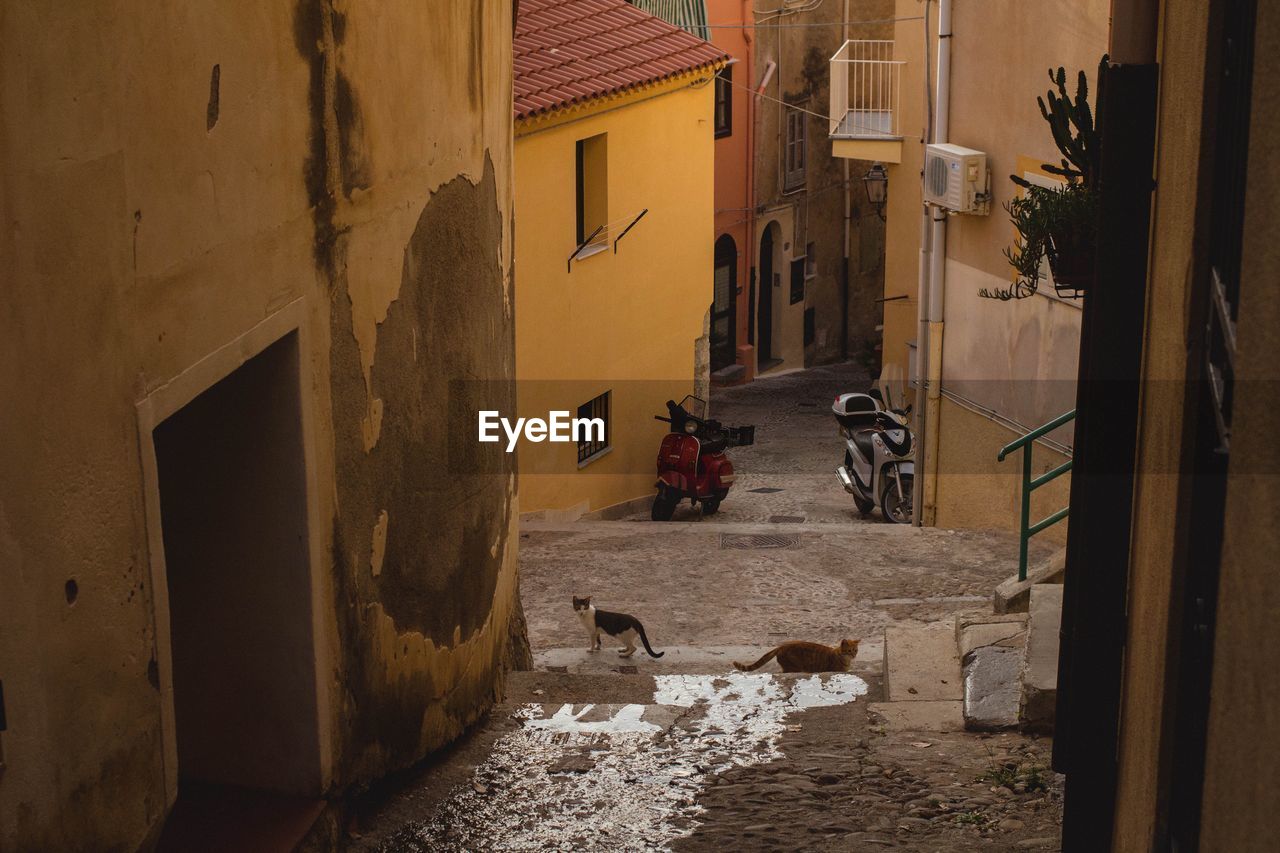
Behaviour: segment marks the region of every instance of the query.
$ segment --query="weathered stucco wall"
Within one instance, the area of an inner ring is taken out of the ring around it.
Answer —
[[[166,596],[152,584],[144,458],[151,444],[135,407],[168,388],[193,382],[193,366],[289,308],[301,317],[303,418],[310,423],[307,482],[317,544],[313,601],[321,672],[324,789],[332,794],[408,763],[457,735],[498,693],[516,594],[512,464],[480,453],[449,415],[478,401],[450,397],[451,379],[486,377],[485,392],[509,402],[514,358],[511,256],[510,3],[457,1],[393,8],[324,0],[279,4],[200,0],[169,9],[120,0],[105,6],[12,2],[0,17],[0,252],[7,275],[0,303],[0,394],[5,400],[0,449],[0,668],[8,717],[0,789],[0,848],[133,849],[156,831],[176,793],[165,720],[167,636],[157,630],[156,611]]]
[[[655,475],[654,458],[666,426],[653,420],[669,398],[678,401],[694,391],[697,341],[704,337],[713,284],[714,193],[713,87],[711,70],[603,104],[566,123],[520,125],[516,142],[516,191],[518,271],[517,366],[520,416],[547,418],[549,410],[566,410],[576,417],[577,407],[610,390],[610,452],[578,468],[576,443],[520,443],[520,511],[598,509],[652,492]],[[607,133],[607,197],[611,247],[565,265],[576,246],[576,141]],[[612,250],[612,241],[645,208],[648,212]],[[705,339],[700,369],[706,371]]]
[[[773,355],[782,361],[774,369],[783,370],[840,360],[846,351],[850,357],[869,357],[879,337],[883,283],[883,225],[868,203],[860,180],[872,164],[864,161],[850,162],[850,277],[846,329],[844,296],[845,206],[844,160],[833,155],[828,130],[830,58],[842,44],[841,21],[872,22],[849,27],[849,39],[888,39],[893,6],[892,0],[853,0],[819,4],[790,15],[773,16],[759,11],[755,16],[754,79],[748,85],[755,89],[771,61],[777,66],[761,98],[757,98],[755,155],[756,255],[762,233],[775,220],[781,225],[782,243],[777,246],[781,286],[774,291]],[[782,179],[786,104],[806,109],[806,172],[803,186],[787,190]],[[790,298],[790,262],[805,255],[810,243],[813,247],[813,275],[806,280],[804,299],[792,305]],[[804,313],[813,311],[813,340],[806,346]],[[758,298],[770,298],[768,283],[758,282]],[[756,352],[762,362],[767,354]]]

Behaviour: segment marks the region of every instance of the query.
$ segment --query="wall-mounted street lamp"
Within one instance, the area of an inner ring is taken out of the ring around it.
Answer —
[[[868,200],[881,220],[885,221],[884,209],[887,201],[887,189],[888,179],[887,170],[877,161],[862,178]]]

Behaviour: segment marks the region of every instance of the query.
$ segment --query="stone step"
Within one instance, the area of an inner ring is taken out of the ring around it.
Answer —
[[[956,618],[956,641],[962,663],[963,683],[963,717],[966,729],[978,731],[992,731],[1017,727],[1021,687],[1020,678],[1026,638],[1026,613],[1010,614],[965,614]]]
[[[1053,729],[1056,700],[1057,675],[1063,588],[1060,584],[1037,584],[1030,589],[1026,654],[1022,672],[1022,684],[1020,706],[1020,722],[1025,730],[1050,734]]]
[[[543,649],[534,653],[534,669],[551,672],[634,675],[643,674],[697,674],[735,671],[733,661],[751,664],[765,654],[772,646],[737,645],[733,646],[664,646],[654,649],[663,652],[663,657],[656,659],[650,657],[641,649],[629,658],[620,658],[615,647],[606,644],[600,652],[588,652],[584,647]],[[870,638],[860,643],[858,654],[850,668],[851,672],[878,676],[883,654],[881,640]],[[779,672],[777,664],[771,661],[758,671],[764,672]]]
[[[654,682],[652,674],[630,674],[564,673],[536,670],[507,673],[504,702],[512,705],[598,702],[617,703],[652,703],[654,693]]]
[[[915,701],[958,701],[962,699],[961,667],[956,645],[954,624],[947,622],[936,622],[927,625],[910,627],[894,626],[886,627],[884,638],[884,674],[886,699],[890,702]]]
[[[996,613],[1027,612],[1031,587],[1038,584],[1061,584],[1065,575],[1066,550],[1065,546],[1037,564],[1029,566],[1026,579],[1019,580],[1016,574],[1000,584],[995,590],[993,598],[993,607]]]

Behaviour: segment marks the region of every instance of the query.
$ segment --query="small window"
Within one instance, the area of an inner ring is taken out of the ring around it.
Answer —
[[[608,212],[607,133],[576,141],[576,246],[590,240],[592,249],[604,248],[608,243],[607,227]],[[591,252],[585,251],[579,257]]]
[[[784,171],[784,191],[790,191],[803,188],[805,181],[806,157],[806,126],[807,114],[798,108],[788,106],[785,117]]]
[[[805,274],[806,258],[797,258],[791,262],[790,279],[790,304],[795,304],[803,302],[805,297]]]
[[[606,392],[579,406],[577,410],[577,418],[581,421],[591,421],[576,428],[578,459],[579,464],[587,462],[603,453],[609,448],[611,391]]]
[[[814,243],[810,242],[806,244],[805,267],[805,279],[811,279],[817,276],[817,272],[816,253]]]
[[[714,124],[716,138],[732,135],[732,92],[733,64],[721,68],[715,80],[715,91]]]

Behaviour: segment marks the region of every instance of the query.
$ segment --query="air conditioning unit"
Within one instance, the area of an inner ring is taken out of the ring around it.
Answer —
[[[926,149],[924,175],[924,202],[955,212],[984,215],[989,212],[989,183],[986,153],[952,144],[929,144]]]

